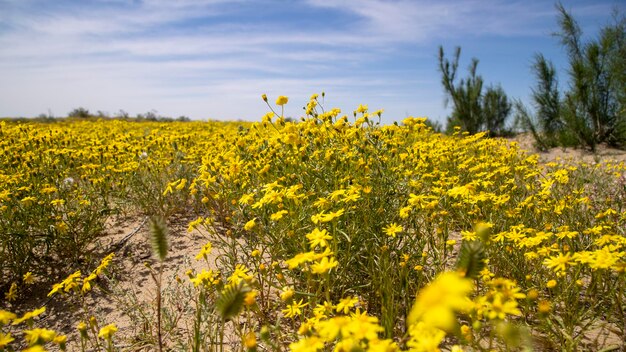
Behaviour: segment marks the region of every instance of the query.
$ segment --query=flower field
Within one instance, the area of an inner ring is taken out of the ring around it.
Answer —
[[[270,112],[258,123],[186,122],[167,123],[85,119],[51,123],[0,121],[0,336],[0,351],[29,350],[194,350],[392,351],[573,350],[625,349],[626,328],[626,167],[623,163],[542,163],[507,140],[487,138],[486,133],[441,135],[428,128],[424,118],[407,118],[397,125],[379,125],[381,111],[369,112],[365,105],[346,116],[338,109],[324,109],[318,96],[313,95],[298,123],[285,120],[282,110],[288,98],[279,96],[280,113]],[[125,256],[103,250],[102,240],[112,216],[148,217],[154,255],[145,261],[154,287],[148,309],[124,311],[142,331],[132,336],[121,336],[115,322],[92,310],[90,296],[113,299],[117,265]],[[188,259],[196,264],[177,280],[162,273],[175,251],[168,222],[186,216],[188,230],[201,232],[209,240]],[[77,308],[71,331],[48,330],[46,304],[53,301]],[[27,307],[21,302],[38,296],[36,306]]]

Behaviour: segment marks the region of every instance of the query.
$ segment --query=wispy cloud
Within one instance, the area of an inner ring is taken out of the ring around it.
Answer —
[[[486,34],[502,36],[517,35],[535,35],[540,33],[541,29],[536,26],[547,16],[553,16],[553,11],[545,7],[545,2],[474,0],[466,1],[417,1],[405,0],[393,1],[371,0],[354,1],[346,0],[333,1],[317,0],[309,0],[310,5],[338,9],[358,15],[362,20],[361,26],[379,38],[383,38],[390,41],[396,40],[403,41],[427,41],[460,35],[482,35]]]
[[[504,38],[537,37],[549,33],[555,7],[540,1],[470,0],[466,1],[308,0],[289,2],[274,0],[193,0],[181,1],[159,0],[104,0],[86,1],[0,0],[0,100],[0,115],[35,115],[50,108],[60,115],[79,105],[113,112],[122,107],[134,114],[154,108],[169,115],[188,114],[194,117],[255,118],[262,114],[263,107],[258,98],[261,93],[287,94],[304,104],[309,94],[325,89],[342,106],[370,102],[386,109],[393,119],[402,118],[407,112],[443,116],[442,96],[434,63],[435,46],[450,39],[491,37]],[[610,4],[583,3],[575,6],[578,12],[584,6],[588,14],[608,11]]]

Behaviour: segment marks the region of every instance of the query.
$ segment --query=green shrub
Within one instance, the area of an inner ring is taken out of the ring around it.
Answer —
[[[489,86],[483,94],[483,79],[477,72],[478,60],[474,57],[469,67],[469,76],[455,84],[461,49],[457,46],[452,63],[445,58],[443,47],[439,47],[439,69],[442,74],[442,82],[446,95],[446,105],[451,99],[453,106],[453,111],[447,122],[446,131],[451,134],[456,126],[460,126],[462,130],[473,134],[481,131],[488,130],[494,135],[499,136],[510,134],[506,126],[506,120],[510,114],[512,105],[503,89],[499,86]]]
[[[605,27],[601,30],[599,38],[583,43],[581,38],[582,31],[572,15],[566,11],[562,4],[558,4],[560,32],[556,34],[567,53],[569,62],[570,88],[561,96],[558,90],[556,72],[553,64],[541,55],[537,55],[533,67],[538,82],[533,91],[533,104],[536,110],[534,118],[520,103],[516,104],[519,120],[526,129],[532,132],[540,149],[545,149],[556,146],[583,145],[594,151],[599,143],[605,143],[614,147],[626,147],[626,89],[626,17],[616,12],[614,16],[614,23]]]

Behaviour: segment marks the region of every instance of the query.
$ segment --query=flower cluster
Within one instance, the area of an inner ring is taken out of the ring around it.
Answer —
[[[106,214],[112,203],[153,214],[191,213],[188,232],[197,231],[211,239],[198,249],[195,268],[186,272],[190,279],[173,283],[186,288],[184,299],[172,300],[173,307],[160,307],[171,325],[168,334],[159,334],[158,342],[193,349],[225,343],[228,331],[242,348],[299,351],[338,350],[412,351],[513,349],[531,347],[530,333],[538,335],[542,348],[567,350],[613,348],[585,334],[592,328],[608,335],[626,335],[622,301],[626,290],[626,192],[623,163],[542,163],[509,141],[487,138],[487,133],[442,135],[432,131],[424,117],[408,117],[398,124],[380,125],[382,110],[372,112],[363,104],[346,116],[339,108],[324,109],[324,94],[311,96],[299,121],[284,117],[291,101],[284,96],[263,99],[271,110],[257,123],[136,124],[119,121],[86,121],[45,125],[0,122],[2,161],[0,200],[0,234],[21,233],[33,237],[30,254],[44,251],[35,235],[48,230],[53,238],[86,238],[80,249],[93,242],[104,221],[92,214]],[[12,272],[3,293],[11,301],[44,270],[34,264]],[[87,292],[110,258],[84,279],[79,270],[54,286],[51,292]],[[90,321],[79,328],[111,349],[116,326],[99,327]],[[50,334],[22,333],[27,342],[50,340]],[[0,350],[14,344],[12,335],[1,330]],[[0,310],[0,322],[7,324],[20,318]],[[18,268],[2,256],[0,268]],[[153,334],[154,324],[147,319],[140,324]],[[5,238],[0,243],[14,243],[16,237]]]

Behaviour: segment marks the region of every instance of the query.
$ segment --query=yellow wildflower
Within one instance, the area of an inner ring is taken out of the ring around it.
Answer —
[[[315,228],[313,231],[306,235],[306,237],[309,241],[310,245],[311,248],[315,248],[318,244],[321,247],[326,247],[328,244],[327,240],[331,240],[332,236],[324,229],[323,230],[319,230],[319,228]]]
[[[254,218],[250,220],[244,225],[244,230],[249,231],[253,229],[255,227],[256,223],[256,218]]]
[[[556,272],[564,272],[567,265],[572,265],[576,264],[572,261],[572,257],[570,253],[565,254],[559,253],[558,255],[547,258],[543,261],[543,265],[554,270]]]
[[[43,344],[52,341],[57,335],[55,331],[47,329],[36,328],[31,330],[24,330],[24,336],[29,346],[32,346],[38,344]]]
[[[0,332],[0,350],[3,350],[9,344],[15,340],[11,335],[10,333],[6,333],[6,334],[1,331]]]
[[[247,292],[244,299],[244,304],[247,306],[251,306],[255,304],[256,300],[256,296],[258,295],[258,291],[256,290],[252,290],[248,292]]]
[[[198,260],[203,259],[201,258],[207,259],[208,255],[211,253],[212,249],[212,244],[209,240],[202,248],[199,253],[195,256],[195,259]]]
[[[383,229],[385,233],[386,234],[391,237],[395,238],[397,234],[403,231],[403,230],[402,226],[401,226],[396,223],[391,223]]]
[[[286,309],[282,310],[282,311],[285,316],[286,317],[290,318],[301,315],[302,313],[301,307],[302,308],[308,305],[308,303],[303,303],[303,299],[300,299],[302,300],[292,302],[292,304],[288,305]]]
[[[194,288],[199,286],[202,285],[209,287],[218,283],[219,283],[219,273],[214,271],[211,268],[208,272],[205,268],[200,273],[194,277],[190,278],[190,281],[194,284]]]
[[[9,289],[9,291],[5,293],[5,299],[8,301],[14,301],[17,297],[17,284],[14,282],[13,282]]]
[[[340,300],[340,301],[336,306],[336,312],[341,313],[339,312],[343,312],[343,314],[348,314],[349,310],[355,306],[359,301],[359,299],[355,297],[348,297]]]
[[[100,330],[97,336],[103,339],[108,340],[112,337],[114,333],[118,331],[118,330],[115,324],[109,324],[100,329]]]
[[[288,97],[284,96],[278,96],[278,98],[276,100],[276,105],[281,106],[286,105],[288,101]]]
[[[13,320],[12,325],[17,325],[25,321],[27,321],[45,312],[46,308],[42,307],[26,313],[21,317]]]
[[[35,280],[35,276],[30,271],[23,275],[23,282],[28,285],[33,284]]]
[[[282,210],[280,211],[279,211],[270,215],[270,218],[272,221],[276,221],[282,219],[284,215],[288,214],[288,211],[286,210]]]
[[[317,262],[311,266],[311,271],[316,274],[322,274],[326,273],[330,270],[338,265],[338,262],[332,257],[324,257],[318,262]]]
[[[290,300],[293,296],[295,293],[294,289],[292,287],[286,286],[285,288],[284,286],[280,294],[280,296],[281,300],[285,302]]]
[[[9,322],[17,317],[16,314],[13,313],[5,310],[0,310],[0,325],[5,325],[9,323]]]
[[[244,346],[249,350],[251,350],[256,349],[257,343],[256,336],[254,332],[253,331],[249,331],[249,332],[245,334],[244,341]]]
[[[462,277],[457,273],[447,272],[440,275],[430,284],[419,293],[408,317],[408,322],[410,325],[420,321],[426,323],[426,325],[440,328],[446,330],[451,330],[455,323],[454,311],[466,311],[471,308],[472,304],[467,298],[472,289],[472,282]]]

